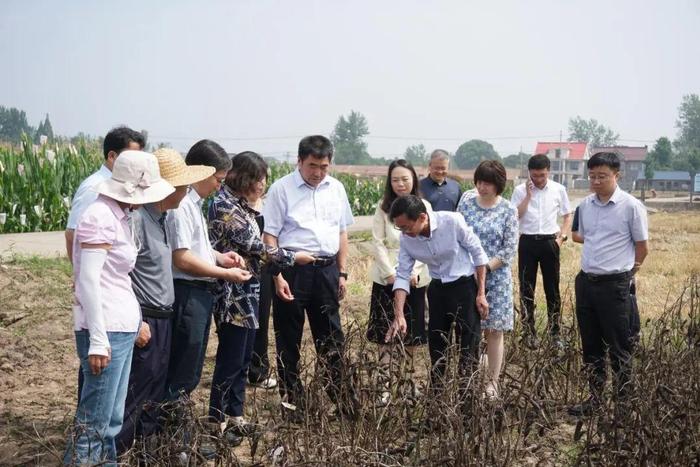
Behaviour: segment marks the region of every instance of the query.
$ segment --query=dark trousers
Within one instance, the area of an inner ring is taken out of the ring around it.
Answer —
[[[442,386],[447,362],[447,353],[450,343],[450,329],[454,322],[460,348],[459,369],[460,377],[469,376],[476,370],[478,362],[481,327],[480,317],[477,311],[475,302],[477,289],[473,275],[468,277],[464,276],[453,282],[443,283],[439,280],[434,279],[429,283],[427,295],[429,304],[428,343],[432,367],[431,376],[431,382],[434,387],[438,388]]]
[[[259,312],[258,316],[259,326],[256,332],[252,359],[248,372],[248,381],[252,383],[257,383],[266,379],[269,375],[270,367],[268,355],[268,332],[272,298],[274,291],[274,287],[271,274],[266,271],[261,274],[260,287]]]
[[[195,389],[200,380],[207,346],[212,315],[213,295],[207,287],[195,285],[188,281],[175,280],[175,301],[173,307],[173,332],[167,382],[166,396],[167,400],[176,400],[182,392],[188,395]]]
[[[171,345],[172,331],[171,318],[156,318],[144,317],[143,321],[148,324],[150,328],[151,338],[146,346],[141,348],[135,346],[132,359],[122,428],[116,439],[117,451],[121,455],[131,447],[136,437],[145,437],[158,431],[159,405],[164,399]]]
[[[576,313],[581,336],[584,364],[589,376],[589,384],[594,395],[599,396],[603,389],[606,379],[606,351],[609,355],[615,377],[618,396],[623,394],[630,380],[631,372],[631,354],[638,329],[639,318],[633,303],[633,298],[630,294],[630,277],[624,277],[614,280],[593,280],[581,272],[577,275],[575,283],[576,301]]]
[[[210,407],[209,414],[212,419],[223,422],[226,415],[234,417],[243,415],[243,407],[245,399],[245,392],[246,376],[251,359],[256,333],[255,329],[241,327],[228,323],[219,325],[217,332],[219,342],[217,350],[215,367],[210,394]]]
[[[560,275],[560,250],[554,239],[538,239],[525,235],[521,235],[519,240],[518,253],[518,261],[522,318],[525,332],[534,336],[536,333],[534,312],[536,307],[534,299],[535,295],[538,266],[541,268],[548,313],[548,328],[550,335],[558,336],[560,328],[560,315],[561,303],[559,287]]]
[[[282,272],[284,278],[289,284],[295,299],[290,302],[283,301],[275,295],[273,299],[273,322],[275,333],[280,394],[288,402],[298,406],[303,403],[303,386],[299,376],[300,349],[306,313],[308,317],[313,340],[322,371],[321,377],[331,400],[336,403],[341,401],[343,372],[343,351],[345,339],[341,327],[339,312],[338,289],[339,271],[336,263],[328,266],[318,267],[311,265],[297,265]]]

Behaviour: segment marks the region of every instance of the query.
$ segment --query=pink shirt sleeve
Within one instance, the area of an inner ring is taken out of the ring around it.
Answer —
[[[114,217],[111,213],[102,213],[97,210],[88,208],[79,221],[75,234],[77,242],[89,244],[114,244],[117,234],[117,227]]]

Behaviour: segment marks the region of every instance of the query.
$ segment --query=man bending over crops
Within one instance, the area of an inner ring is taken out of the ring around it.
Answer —
[[[648,226],[646,209],[636,198],[621,190],[617,183],[620,167],[620,157],[614,153],[600,152],[592,156],[587,163],[592,193],[580,203],[578,232],[583,239],[581,270],[577,276],[575,285],[577,321],[580,329],[584,363],[589,375],[589,383],[592,395],[586,402],[568,409],[571,415],[588,415],[599,405],[606,378],[606,350],[609,355],[616,380],[616,393],[618,398],[626,396],[631,386],[631,353],[637,324],[630,292],[631,280],[641,266],[647,255]]]
[[[405,334],[407,326],[403,311],[406,297],[410,290],[411,272],[417,260],[427,265],[431,279],[427,293],[429,305],[428,344],[432,367],[431,376],[431,388],[436,389],[443,387],[451,325],[455,323],[460,349],[459,369],[461,377],[468,378],[477,368],[482,319],[487,319],[489,308],[485,293],[486,265],[489,259],[478,237],[466,223],[462,214],[443,211],[428,212],[423,202],[413,194],[397,198],[392,204],[389,216],[395,227],[401,232],[398,264],[394,286],[394,319],[385,338],[388,343],[396,336]]]
[[[72,261],[74,233],[83,211],[98,198],[98,193],[93,190],[99,183],[110,178],[114,163],[120,153],[126,150],[142,150],[146,143],[145,137],[141,133],[124,126],[120,126],[110,130],[104,139],[103,150],[105,160],[100,169],[85,179],[79,186],[73,198],[65,232],[66,248],[69,261]]]

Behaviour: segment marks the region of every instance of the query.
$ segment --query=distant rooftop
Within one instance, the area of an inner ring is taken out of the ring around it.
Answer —
[[[592,155],[598,152],[615,152],[620,154],[625,161],[645,161],[648,151],[647,146],[605,146],[603,147],[592,147],[590,150],[590,154]]]
[[[586,155],[587,142],[538,142],[534,154],[546,154],[552,150],[561,149],[569,149],[569,159],[576,160],[583,160],[585,153]]]
[[[653,180],[677,181],[681,181],[690,182],[690,177],[689,172],[685,171],[654,171]],[[638,179],[645,179],[641,175]]]

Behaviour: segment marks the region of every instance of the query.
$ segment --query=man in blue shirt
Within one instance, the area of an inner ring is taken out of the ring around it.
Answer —
[[[648,226],[646,209],[637,199],[621,190],[617,184],[621,161],[617,154],[602,152],[592,156],[587,163],[592,193],[579,204],[579,218],[578,233],[582,236],[583,244],[581,270],[577,276],[575,285],[577,321],[580,329],[584,364],[589,376],[589,383],[592,394],[591,398],[582,404],[569,408],[569,414],[582,415],[590,414],[600,403],[606,379],[606,352],[610,358],[616,381],[617,397],[624,398],[631,385],[631,354],[636,332],[636,315],[632,298],[630,294],[631,280],[640,268],[648,253]]]
[[[419,181],[420,195],[430,203],[434,211],[455,211],[462,194],[459,184],[454,180],[447,177],[449,166],[449,155],[446,150],[438,149],[431,154],[429,165],[429,175]]]
[[[410,279],[415,261],[421,261],[427,265],[432,279],[428,288],[429,316],[429,336],[428,341],[432,367],[431,383],[434,388],[442,387],[446,365],[446,353],[450,340],[448,334],[454,321],[460,348],[460,376],[468,377],[477,369],[480,337],[480,320],[488,316],[488,304],[485,293],[485,277],[488,258],[478,237],[466,223],[462,214],[447,212],[427,212],[424,204],[417,196],[407,195],[396,199],[390,209],[389,218],[402,233],[400,240],[399,260],[394,287],[394,320],[386,336],[386,341],[390,342],[395,336],[406,332],[406,323],[403,312],[406,297],[410,292]]]

